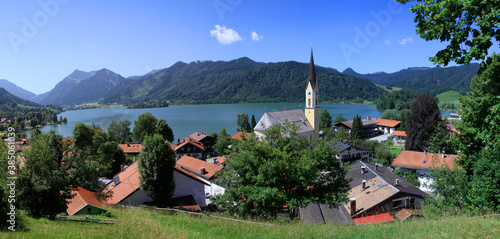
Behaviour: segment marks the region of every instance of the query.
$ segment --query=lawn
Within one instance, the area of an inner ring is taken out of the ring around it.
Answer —
[[[457,105],[460,104],[459,99],[459,95],[460,95],[458,91],[447,91],[437,95],[438,98],[440,103],[453,103]]]
[[[390,92],[395,91],[399,91],[403,88],[395,87],[388,87],[383,85],[375,84],[377,86],[381,88],[390,93]]]
[[[389,147],[389,148],[393,154],[397,156],[403,149],[404,151],[404,146],[393,146]]]
[[[18,232],[1,232],[0,237],[5,238],[500,238],[500,216],[480,217],[473,218],[461,217],[450,217],[438,220],[424,219],[374,225],[354,226],[314,225],[302,224],[297,222],[285,223],[259,224],[228,220],[203,216],[143,209],[132,209],[112,208],[110,210],[116,220],[116,224],[99,224],[65,221],[52,221],[45,219],[34,219],[23,215],[21,220],[26,230]]]

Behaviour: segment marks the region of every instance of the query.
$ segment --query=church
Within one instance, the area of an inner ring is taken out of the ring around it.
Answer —
[[[311,48],[311,54],[308,78],[305,93],[306,106],[304,112],[300,109],[277,111],[269,112],[265,112],[255,127],[254,131],[257,137],[262,141],[265,137],[269,126],[276,124],[284,125],[286,121],[296,125],[299,127],[298,134],[306,136],[310,141],[316,142],[319,137],[319,124],[318,87],[316,79],[313,55],[313,52]]]

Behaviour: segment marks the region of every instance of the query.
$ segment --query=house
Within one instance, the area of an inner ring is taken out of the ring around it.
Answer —
[[[227,159],[226,156],[221,156],[221,157],[214,159],[214,164],[220,165],[224,167],[226,166],[226,163],[225,163]]]
[[[298,213],[301,222],[312,224],[321,224],[346,225],[350,225],[354,224],[353,220],[343,205],[334,205],[313,203],[309,203],[306,207],[300,207]]]
[[[139,155],[142,149],[142,143],[128,143],[126,144],[118,144],[118,146],[122,149],[125,154],[129,155],[134,156],[134,157]]]
[[[263,141],[266,136],[268,127],[275,124],[279,124],[284,125],[287,121],[294,125],[298,126],[298,135],[303,135],[315,143],[319,137],[319,109],[318,100],[319,96],[318,91],[318,85],[316,79],[314,61],[312,48],[311,50],[311,55],[306,90],[306,102],[305,112],[300,109],[288,110],[269,112],[265,112],[257,124],[254,128],[254,132],[259,139]]]
[[[103,191],[106,195],[105,199],[105,203],[111,205],[141,205],[152,201],[152,200],[148,193],[140,188],[140,176],[138,170],[138,162],[136,161],[126,168],[121,172],[114,176],[112,181],[108,183]],[[210,184],[209,183],[199,178],[192,173],[178,166],[174,166],[174,178],[176,185],[171,201],[175,202],[179,198],[187,196],[192,196],[197,205],[190,205],[193,206],[205,207],[207,205],[206,201],[205,186]]]
[[[66,212],[70,215],[91,215],[100,214],[107,211],[101,203],[97,200],[96,193],[85,189],[79,186],[70,193],[75,196],[67,201],[67,208]]]
[[[392,136],[394,140],[406,140],[407,138],[407,136],[406,131],[401,131],[395,130],[391,133],[391,137]]]
[[[239,133],[234,134],[231,138],[235,140],[241,140],[247,138],[249,138],[251,135],[251,133],[237,132]]]
[[[450,136],[450,137],[454,135],[454,134],[458,134],[458,136],[461,132],[456,129],[455,125],[454,125],[450,122],[449,121],[444,123],[444,126],[446,130]]]
[[[445,154],[440,152],[436,154],[437,153],[422,152],[403,150],[397,156],[392,163],[391,166],[398,168],[403,172],[409,170],[416,172],[419,180],[419,188],[427,193],[432,191],[430,187],[433,181],[429,178],[430,167],[448,167],[453,169],[455,165],[455,161],[458,159],[458,155]]]
[[[352,144],[345,143],[341,142],[336,142],[333,146],[334,149],[338,151],[337,157],[343,162],[349,162],[358,160],[369,161],[369,149],[361,147],[356,145],[356,143]]]
[[[376,118],[371,118],[376,122],[376,126],[378,126],[378,130],[383,132],[383,134],[392,134],[400,125],[401,121],[395,120],[384,119]]]
[[[216,173],[223,169],[224,167],[220,165],[214,164],[201,160],[187,156],[184,156],[176,162],[177,166],[190,172],[205,182],[205,192],[207,197],[209,198],[213,196],[220,195],[224,194],[225,188],[220,186],[215,183],[215,179],[217,178]],[[207,204],[211,203],[207,200]]]
[[[377,128],[378,130],[377,122],[373,120],[368,116],[368,117],[364,119],[360,119],[362,120],[363,130],[365,134],[365,137],[368,137],[373,136],[377,134]],[[339,122],[334,124],[335,131],[338,132],[341,127],[345,129],[351,134],[352,128],[353,120],[348,120],[350,121],[345,121]]]
[[[357,225],[367,223],[377,223],[395,220],[390,215],[406,208],[413,209],[420,209],[425,197],[427,194],[415,186],[390,171],[384,167],[360,161],[351,164],[346,178],[351,180],[350,185],[350,190],[348,193],[349,203],[345,204],[345,207]]]
[[[200,133],[196,132],[188,136],[189,137],[202,144],[205,150],[205,156],[206,154],[208,158],[209,156],[207,155],[213,155],[215,148],[216,141],[214,138],[203,133]]]
[[[184,139],[176,144],[171,144],[171,146],[174,151],[176,155],[176,160],[180,159],[181,157],[185,155],[196,158],[201,159],[205,159],[206,155],[205,146],[204,148],[203,144],[188,136]]]
[[[420,217],[423,215],[421,209],[403,209],[396,213],[395,216],[397,218],[401,221],[403,221],[412,217]]]
[[[459,114],[455,113],[450,113],[450,115],[448,117],[449,120],[461,120],[461,116]]]

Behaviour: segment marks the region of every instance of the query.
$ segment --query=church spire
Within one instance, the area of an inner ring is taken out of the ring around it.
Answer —
[[[316,79],[314,63],[313,54],[313,50],[311,45],[311,53],[310,64],[309,69],[308,82],[311,82],[311,86],[313,87],[313,90],[316,86]]]

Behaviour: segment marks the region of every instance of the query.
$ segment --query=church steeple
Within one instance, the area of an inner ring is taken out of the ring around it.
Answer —
[[[308,81],[309,82],[311,83],[312,88],[316,88],[316,79],[314,63],[313,54],[313,50],[311,47],[311,54],[309,70]]]

